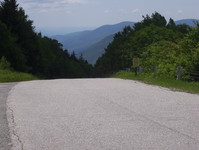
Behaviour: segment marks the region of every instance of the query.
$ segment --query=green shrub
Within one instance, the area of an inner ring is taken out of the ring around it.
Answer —
[[[8,62],[6,58],[3,56],[2,58],[1,56],[0,63],[0,69],[3,70],[11,70],[11,66],[10,62]]]

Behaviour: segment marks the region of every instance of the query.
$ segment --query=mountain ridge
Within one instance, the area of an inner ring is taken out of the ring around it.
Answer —
[[[70,52],[75,51],[76,53],[80,53],[85,50],[92,45],[100,41],[106,37],[110,35],[114,34],[120,31],[122,31],[125,26],[133,26],[134,24],[134,22],[129,22],[127,21],[112,25],[106,25],[100,26],[100,27],[93,30],[71,33],[72,34],[60,35],[50,37],[57,40],[64,45],[62,46]]]
[[[192,27],[195,26],[194,21],[199,22],[199,19],[183,19],[175,21],[176,25],[182,24],[186,24]]]
[[[97,60],[99,57],[100,56],[105,52],[105,49],[109,43],[110,44],[113,41],[114,35],[115,34],[111,35],[110,35],[106,37],[100,41],[94,44],[89,47],[84,51],[83,50],[82,54],[84,58],[84,59],[88,60],[90,64],[94,65]]]
[[[81,53],[83,56],[89,63],[94,65],[96,61],[104,52],[104,50],[113,39],[115,33],[122,31],[125,26],[132,26],[136,23],[134,22],[126,21],[111,25],[104,25],[97,28],[93,30],[88,30],[77,32],[72,33],[64,35],[58,35],[51,37],[57,40],[61,43],[62,43],[64,48],[68,50],[71,53],[73,50],[79,57]],[[199,21],[198,19],[181,19],[183,20],[178,20],[174,22],[178,25],[181,24],[186,24],[190,26],[194,26],[196,25],[192,22],[195,21]]]

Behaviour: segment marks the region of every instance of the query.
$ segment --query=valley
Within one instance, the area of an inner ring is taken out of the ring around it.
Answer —
[[[135,22],[131,22],[127,21],[126,22],[122,22],[117,24],[111,25],[104,25],[93,30],[88,30],[77,32],[75,32],[63,35],[55,35],[50,37],[59,41],[59,42],[63,44],[63,48],[68,50],[69,53],[72,53],[74,51],[78,58],[82,53],[84,59],[87,60],[90,64],[94,65],[99,57],[105,52],[105,48],[112,42],[115,34],[122,31],[124,27],[129,26],[134,26]],[[199,21],[199,20],[193,19],[182,19],[174,22],[178,25],[181,24],[185,24],[191,26],[195,26],[194,21]]]

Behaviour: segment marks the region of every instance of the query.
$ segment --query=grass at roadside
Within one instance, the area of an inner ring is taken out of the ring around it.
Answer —
[[[13,82],[22,81],[37,80],[38,78],[30,74],[18,72],[7,70],[0,70],[0,82]]]
[[[191,82],[179,80],[177,80],[170,78],[162,77],[158,77],[154,78],[153,76],[148,74],[144,74],[136,76],[135,75],[133,72],[119,72],[114,75],[111,77],[125,79],[138,80],[148,84],[151,84],[156,85],[173,89],[177,90],[184,91],[191,93],[199,93],[199,82]]]

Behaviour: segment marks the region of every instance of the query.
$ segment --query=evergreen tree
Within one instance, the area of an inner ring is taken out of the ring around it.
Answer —
[[[4,56],[11,64],[11,67],[15,69],[15,70],[22,71],[27,70],[28,66],[24,65],[26,64],[26,61],[25,56],[21,50],[19,45],[17,44],[16,39],[11,33],[8,29],[7,26],[0,21],[0,58]]]
[[[166,26],[167,22],[164,16],[161,15],[157,12],[156,12],[152,14],[151,17],[149,15],[143,16],[143,20],[142,21],[135,24],[134,26],[134,30],[137,31],[144,28],[145,27],[150,25],[153,24],[157,26],[164,27]]]
[[[2,2],[1,1],[0,14],[0,19],[8,28],[11,32],[16,38],[17,42],[21,49],[23,53],[24,56],[25,54],[26,63],[25,65],[29,66],[29,69],[23,70],[24,71],[29,72],[27,71],[35,72],[38,66],[37,61],[38,63],[38,54],[39,52],[37,47],[35,46],[37,45],[36,34],[34,33],[34,29],[32,25],[33,23],[32,21],[28,20],[28,16],[26,15],[24,10],[18,5],[16,0],[6,0]]]
[[[4,57],[11,63],[11,67],[18,71],[29,72],[40,76],[46,78],[58,78],[71,77],[69,78],[76,77],[88,77],[92,71],[92,66],[87,64],[85,61],[77,59],[74,52],[71,56],[67,50],[63,50],[62,45],[55,40],[51,39],[47,37],[43,37],[39,32],[39,34],[35,33],[32,20],[28,20],[28,16],[26,15],[24,10],[18,5],[16,0],[4,0],[0,5],[0,58]]]
[[[74,51],[73,51],[70,57],[72,60],[77,61],[78,61],[78,60]]]
[[[170,17],[169,22],[167,25],[167,28],[175,30],[176,29],[176,25],[173,19],[171,18]]]

